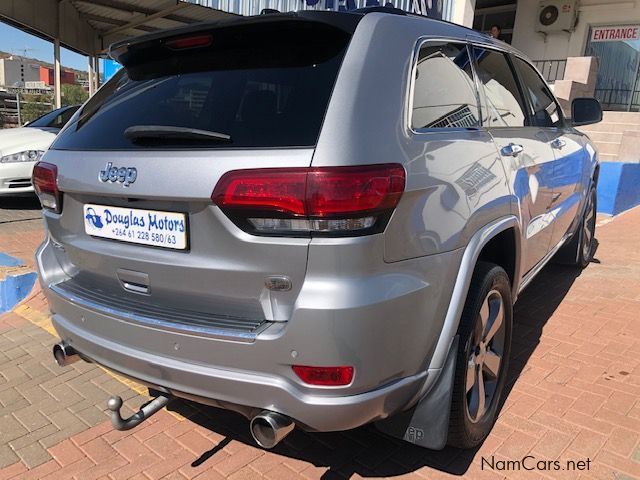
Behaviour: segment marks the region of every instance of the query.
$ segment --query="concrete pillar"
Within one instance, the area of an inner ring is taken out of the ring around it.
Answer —
[[[472,27],[475,13],[475,6],[476,0],[452,0],[453,2],[452,16],[451,21],[454,23],[468,27]]]
[[[95,85],[95,91],[99,90],[100,84],[100,70],[99,57],[95,56],[94,59],[94,65]]]
[[[60,42],[57,37],[54,41],[54,87],[55,105],[56,109],[61,107],[61,76],[60,53]]]
[[[95,92],[95,87],[93,79],[94,79],[94,67],[93,58],[92,56],[88,56],[88,78],[89,92],[89,96],[93,96]]]

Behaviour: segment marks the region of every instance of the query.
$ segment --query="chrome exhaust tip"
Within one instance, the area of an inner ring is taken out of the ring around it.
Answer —
[[[62,367],[67,366],[81,359],[80,358],[79,354],[70,346],[64,342],[61,342],[54,345],[53,350],[53,355],[58,365]]]
[[[266,449],[270,449],[274,447],[288,435],[295,427],[294,421],[290,418],[284,415],[274,412],[265,410],[252,418],[250,424],[250,430],[253,438],[259,446]]]

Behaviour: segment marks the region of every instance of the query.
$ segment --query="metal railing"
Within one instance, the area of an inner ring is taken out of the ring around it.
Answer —
[[[595,96],[600,102],[604,110],[631,111],[636,111],[640,110],[640,90],[622,89],[611,88],[605,89],[601,89],[597,88],[595,91]]]
[[[549,83],[553,83],[557,80],[563,80],[566,67],[566,59],[554,59],[552,60],[537,60],[532,62],[537,69],[541,72],[545,79]]]

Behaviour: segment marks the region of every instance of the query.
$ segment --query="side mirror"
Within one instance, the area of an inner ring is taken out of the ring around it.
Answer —
[[[592,124],[600,122],[602,119],[602,109],[598,100],[594,98],[576,98],[572,101],[571,108],[572,125],[579,126]]]

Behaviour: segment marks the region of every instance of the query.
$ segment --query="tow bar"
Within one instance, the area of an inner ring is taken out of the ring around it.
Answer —
[[[141,407],[139,411],[127,419],[123,419],[121,415],[120,410],[123,404],[123,399],[119,396],[114,396],[110,397],[107,403],[107,407],[111,412],[111,422],[114,429],[121,431],[129,430],[135,427],[166,406],[173,400],[173,397],[163,395],[159,395]]]

